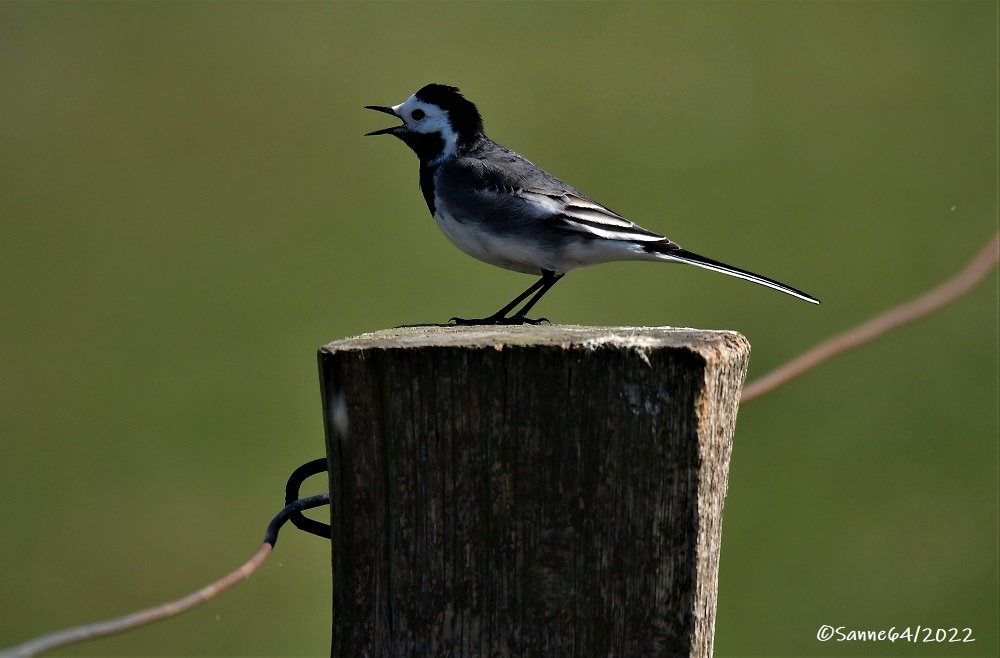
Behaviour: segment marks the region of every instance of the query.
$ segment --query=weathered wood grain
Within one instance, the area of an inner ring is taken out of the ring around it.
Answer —
[[[545,326],[541,327],[408,328],[378,332],[330,343],[319,354],[330,470],[333,565],[333,656],[708,656],[712,653],[722,513],[736,412],[750,345],[737,333],[664,328]]]

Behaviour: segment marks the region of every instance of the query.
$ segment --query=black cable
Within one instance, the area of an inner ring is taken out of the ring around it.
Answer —
[[[269,544],[273,547],[276,543],[279,530],[286,521],[291,520],[295,523],[296,516],[306,521],[326,527],[326,538],[330,537],[329,525],[316,522],[301,515],[301,511],[318,507],[329,504],[329,493],[323,493],[306,498],[293,501],[281,510],[269,524],[265,534],[264,543]],[[312,532],[310,529],[305,531]]]
[[[294,470],[287,482],[286,487],[285,504],[290,506],[300,499],[299,490],[304,481],[314,475],[328,472],[327,458],[320,458],[305,463]],[[308,509],[329,503],[329,494],[322,494],[327,497],[324,502],[291,510],[285,520],[289,520],[299,529],[326,539],[331,539],[331,525],[308,518],[301,513],[303,509]],[[314,500],[315,496],[304,500]]]

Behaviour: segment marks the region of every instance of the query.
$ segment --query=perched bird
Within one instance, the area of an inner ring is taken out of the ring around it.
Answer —
[[[576,268],[614,261],[639,260],[686,263],[751,281],[814,303],[820,301],[783,283],[689,252],[662,235],[646,229],[594,201],[516,153],[487,138],[479,110],[454,87],[429,83],[398,106],[365,106],[401,119],[403,124],[372,132],[366,135],[389,134],[400,139],[415,152],[420,161],[419,180],[424,199],[439,228],[461,251],[492,265],[542,277],[492,316],[476,319],[451,318],[458,324],[537,324],[545,319],[532,320],[525,315],[565,273]],[[531,296],[519,311],[510,313]]]

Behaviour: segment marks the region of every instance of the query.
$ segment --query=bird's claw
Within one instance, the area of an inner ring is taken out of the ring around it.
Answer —
[[[509,316],[511,317],[498,316],[492,316],[487,318],[473,319],[468,319],[456,317],[450,318],[449,322],[453,322],[457,326],[474,326],[491,325],[495,326],[502,325],[508,326],[525,325],[538,325],[544,322],[551,323],[547,318],[542,318],[534,319],[519,315]]]

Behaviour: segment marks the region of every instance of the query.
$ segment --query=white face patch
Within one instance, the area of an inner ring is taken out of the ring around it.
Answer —
[[[441,154],[428,164],[434,165],[454,154],[456,148],[458,135],[453,129],[447,112],[435,105],[417,99],[415,94],[400,104],[391,108],[403,122],[407,129],[413,132],[424,134],[440,133],[445,145]]]

